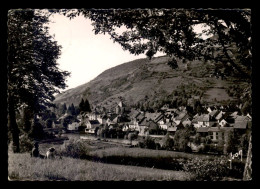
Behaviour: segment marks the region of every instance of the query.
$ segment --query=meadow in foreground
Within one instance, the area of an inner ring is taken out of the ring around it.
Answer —
[[[139,181],[143,180],[147,181],[156,180],[164,180],[168,181],[177,180],[183,181],[190,180],[192,176],[189,173],[181,171],[174,171],[133,166],[118,165],[93,162],[86,160],[75,159],[67,157],[63,157],[62,159],[49,160],[34,158],[30,157],[29,153],[23,153],[19,154],[9,153],[8,164],[8,175],[10,180],[38,180],[42,181],[55,180],[64,180],[73,181],[77,180],[82,181],[121,181],[119,180],[128,181]]]

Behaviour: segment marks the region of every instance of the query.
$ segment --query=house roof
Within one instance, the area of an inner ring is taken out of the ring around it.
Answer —
[[[115,124],[116,123],[121,122],[119,120],[121,119],[117,116],[112,120]]]
[[[218,127],[210,127],[208,130],[208,132],[219,132],[220,130],[220,128]]]
[[[178,116],[177,115],[175,119],[177,120],[181,120],[188,114],[185,112],[181,112]]]
[[[199,129],[198,127],[196,131],[202,133],[208,132],[209,128],[207,127],[199,127]]]
[[[145,113],[145,117],[149,120],[154,120],[162,114],[158,113],[147,113],[149,112]]]
[[[223,118],[221,118],[219,122],[222,122],[223,121],[227,123],[227,122],[228,121]]]
[[[191,125],[191,121],[187,120],[182,122],[184,126],[189,125]]]
[[[178,109],[174,112],[178,114],[182,112],[183,110],[180,108],[176,108]]]
[[[171,131],[175,132],[177,129],[177,127],[175,126],[173,127],[168,127],[167,131]]]
[[[172,113],[177,111],[177,109],[175,108],[169,108],[165,111],[168,112],[172,112]]]
[[[148,122],[149,123],[145,117],[144,116],[140,122],[139,121],[139,126],[148,126]]]
[[[248,122],[246,121],[238,121],[234,123],[234,128],[239,129],[246,129],[248,125]]]
[[[217,119],[215,120],[220,120],[223,116],[225,113],[221,111],[222,112],[219,112],[215,118]]]
[[[234,129],[233,127],[221,127],[220,130],[226,132],[226,131],[230,131]]]
[[[177,126],[178,125],[174,122],[168,122],[166,125],[169,127]]]
[[[198,121],[198,119],[199,115],[197,114],[193,117],[192,122],[193,123],[199,122]]]
[[[248,121],[251,119],[247,116],[238,116],[235,118],[235,122],[244,121]]]
[[[129,114],[130,117],[134,118],[139,114],[141,113],[137,110],[133,109],[132,109],[130,113]]]
[[[225,132],[235,129],[232,127],[210,127],[208,130],[208,132]]]
[[[210,116],[207,114],[203,116],[202,121],[210,121]]]
[[[234,112],[229,116],[236,117],[237,117],[238,112],[236,111]]]
[[[162,120],[164,116],[165,115],[161,114],[155,119],[155,122],[157,122],[161,120],[161,118]]]
[[[200,115],[196,117],[196,122],[203,122],[204,115]]]
[[[142,120],[144,118],[144,114],[143,113],[139,113],[135,118],[138,120]]]
[[[210,112],[209,115],[214,117],[218,115],[219,111],[218,110],[214,110]]]
[[[149,121],[148,123],[148,127],[152,128],[156,128],[158,125],[153,121]]]
[[[117,114],[111,114],[109,117],[109,118],[112,122],[117,116]]]

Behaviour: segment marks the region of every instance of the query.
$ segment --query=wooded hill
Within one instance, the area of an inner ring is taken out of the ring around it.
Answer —
[[[157,108],[166,102],[171,102],[178,97],[186,100],[199,99],[203,102],[216,103],[225,100],[234,100],[235,98],[228,95],[226,90],[234,85],[244,85],[246,84],[231,76],[228,76],[222,80],[221,78],[216,79],[213,73],[220,72],[224,73],[226,71],[221,68],[216,69],[216,65],[207,62],[205,63],[198,60],[190,62],[183,62],[182,60],[178,60],[178,69],[171,69],[167,63],[170,57],[164,56],[152,58],[150,61],[148,58],[139,59],[116,66],[105,71],[89,82],[72,89],[70,89],[56,96],[55,103],[62,103],[78,105],[82,99],[88,99],[91,105],[109,108],[119,101],[119,98],[123,98],[126,104],[131,106],[136,105],[140,105],[140,103],[145,103],[152,107]]]

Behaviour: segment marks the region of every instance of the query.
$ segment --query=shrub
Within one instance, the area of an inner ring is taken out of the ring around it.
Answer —
[[[171,138],[170,137],[168,133],[166,135],[162,140],[162,148],[168,150],[173,150],[174,146],[174,140]]]
[[[213,160],[205,160],[197,158],[193,158],[193,159],[186,160],[188,161],[183,165],[183,168],[184,170],[195,174],[195,180],[205,180],[209,181],[222,180],[224,176],[225,177],[229,175],[229,168],[228,170],[229,162],[226,160],[224,160],[220,158],[217,158]]]
[[[156,149],[156,144],[153,138],[152,138],[148,136],[146,137],[144,138],[146,139],[142,139],[144,140],[139,141],[138,146],[139,144],[139,147],[143,148],[152,149]]]
[[[211,144],[212,142],[211,138],[209,137],[211,136],[206,136],[205,141],[206,144]]]
[[[44,138],[45,134],[44,130],[43,132],[43,127],[39,121],[39,119],[36,119],[33,121],[32,128],[29,132],[28,136],[33,139],[40,140]]]
[[[85,159],[87,158],[89,153],[89,149],[87,145],[82,141],[78,140],[73,140],[69,141],[69,143],[65,145],[65,150],[64,148],[61,152],[57,152],[64,156],[75,158]]]
[[[138,137],[138,135],[136,133],[132,132],[133,133],[129,133],[127,138],[132,141],[133,140],[137,139]]]
[[[144,144],[144,140],[141,140],[138,142],[138,146],[141,148],[145,148]]]
[[[201,137],[200,133],[198,133],[195,135],[194,142],[196,145],[200,145],[201,141]]]
[[[30,152],[32,150],[33,146],[33,141],[29,138],[27,134],[24,134],[20,136],[20,152],[22,153],[26,152]]]
[[[155,143],[156,147],[156,150],[158,150],[162,149],[161,145],[159,143]]]

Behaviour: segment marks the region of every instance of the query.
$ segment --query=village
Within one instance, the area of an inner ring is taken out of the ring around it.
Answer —
[[[231,150],[227,150],[228,140],[230,144],[230,132],[235,133],[236,141],[241,141],[243,137],[248,140],[248,135],[251,131],[252,119],[251,115],[240,115],[238,111],[230,112],[223,106],[203,106],[205,113],[191,115],[183,105],[177,108],[169,108],[166,104],[159,110],[152,113],[128,107],[120,100],[115,107],[106,112],[99,110],[96,108],[91,112],[82,112],[72,121],[68,124],[66,129],[63,128],[59,124],[55,125],[53,122],[52,129],[47,129],[48,131],[53,130],[60,128],[66,133],[82,134],[86,136],[95,136],[98,140],[103,139],[129,139],[131,142],[138,139],[148,137],[154,139],[158,146],[155,149],[162,149],[163,147],[162,139],[167,135],[171,139],[175,140],[175,134],[179,131],[184,129],[189,130],[194,130],[188,136],[188,141],[187,145],[191,152],[216,152],[222,154],[226,154]],[[238,150],[244,148],[239,144],[232,143],[233,148],[238,144]],[[58,121],[69,115],[66,112]],[[205,149],[205,145],[211,146],[210,148]],[[245,156],[247,148],[243,149]],[[176,150],[173,145],[172,149]]]
[[[6,22],[6,44],[7,53],[6,96],[5,135],[6,162],[9,167],[5,178],[9,181],[243,181],[252,181],[254,174],[252,170],[253,153],[252,118],[252,69],[253,65],[252,52],[252,8],[168,8],[73,8],[69,9],[43,8],[10,8],[2,12]]]

